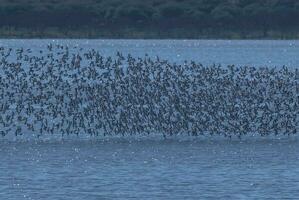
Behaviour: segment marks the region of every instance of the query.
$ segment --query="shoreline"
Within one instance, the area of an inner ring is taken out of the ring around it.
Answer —
[[[168,32],[151,31],[143,30],[133,30],[113,31],[109,30],[105,31],[101,30],[94,30],[90,29],[86,30],[59,30],[50,28],[42,29],[28,29],[0,28],[0,39],[121,39],[129,39],[136,40],[134,39],[147,40],[214,40],[299,40],[299,31],[293,32],[289,32],[269,31],[265,37],[262,32],[258,31],[255,32],[251,31],[245,34],[237,31],[221,31],[221,29],[218,33],[212,32],[206,32],[193,30],[188,32],[181,30],[172,30]]]
[[[110,38],[100,37],[96,38],[80,37],[1,37],[0,35],[0,40],[141,40],[149,40],[147,41],[155,40],[168,41],[166,40],[191,41],[201,41],[199,40],[208,41],[295,41],[299,40],[299,38],[290,38],[286,39],[272,38],[252,38],[248,39],[242,38]]]

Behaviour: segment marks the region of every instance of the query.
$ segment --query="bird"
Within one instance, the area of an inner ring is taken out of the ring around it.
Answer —
[[[0,121],[0,134],[4,137],[13,133],[17,137],[28,132],[33,132],[38,138],[46,134],[61,134],[61,136],[86,134],[91,136],[126,135],[136,135],[156,133],[160,133],[163,139],[176,135],[185,134],[189,136],[210,135],[221,135],[228,138],[236,137],[240,139],[247,134],[258,133],[263,136],[272,134],[277,135],[292,135],[298,133],[298,69],[289,68],[285,66],[281,69],[277,68],[233,65],[228,66],[214,65],[208,66],[192,61],[186,61],[182,64],[173,63],[160,57],[152,58],[147,55],[143,57],[136,57],[117,52],[115,56],[103,56],[97,49],[89,49],[50,44],[36,54],[34,49],[0,47],[0,94],[1,98],[0,103],[1,116]]]

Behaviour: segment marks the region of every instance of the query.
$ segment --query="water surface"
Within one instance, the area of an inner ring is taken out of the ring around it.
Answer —
[[[173,62],[182,63],[186,60],[193,60],[208,65],[214,64],[232,65],[230,64],[239,65],[268,66],[280,67],[284,65],[299,68],[299,40],[214,40],[63,40],[53,40],[49,39],[37,40],[12,40],[0,39],[0,46],[15,48],[29,48],[35,50],[45,49],[48,43],[67,45],[71,47],[76,46],[83,48],[89,49],[93,48],[99,51],[106,56],[111,56],[115,55],[117,51],[127,54],[129,53],[133,55],[142,57],[146,54],[152,57],[158,56],[162,59],[167,59]]]
[[[181,141],[173,139],[163,140],[124,140],[119,139],[108,141],[95,140],[81,141],[11,142],[1,142],[0,157],[0,196],[5,199],[68,199],[72,200],[91,199],[127,199],[131,198],[142,199],[227,199],[296,199],[299,195],[299,145],[298,140],[285,139],[281,140],[274,139],[254,141],[206,141],[202,140],[186,141]]]

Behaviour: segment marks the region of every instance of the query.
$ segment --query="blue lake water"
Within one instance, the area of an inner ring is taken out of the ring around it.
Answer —
[[[202,138],[192,138],[185,140],[174,138],[145,138],[139,139],[117,138],[64,139],[30,140],[0,140],[0,199],[14,200],[25,199],[68,199],[72,200],[91,199],[227,199],[299,199],[299,141],[296,137],[282,138],[265,138],[234,140],[224,139],[214,140]],[[182,63],[186,60],[193,60],[209,65],[213,63],[243,65],[266,66],[280,67],[286,65],[290,67],[299,68],[299,41],[252,41],[200,40],[61,40],[0,40],[0,46],[15,48],[31,48],[34,52],[44,48],[50,43],[81,47],[88,49],[93,48],[100,51],[104,56],[113,56],[118,51],[142,57],[146,54],[153,57],[158,56],[162,59],[167,59],[173,62]]]
[[[13,142],[0,142],[0,193],[1,199],[67,199],[71,200],[92,199],[217,199],[297,199],[299,195],[299,167],[299,141],[292,139],[275,140],[268,139],[253,141],[232,141],[226,140],[213,142],[204,140],[180,141],[175,139],[161,140],[144,139],[140,141],[136,140],[116,139],[118,140],[104,141],[97,140],[81,141]]]
[[[162,59],[166,59],[178,63],[182,63],[186,60],[193,60],[208,65],[214,64],[231,65],[231,64],[238,65],[267,66],[275,66],[280,67],[284,65],[299,68],[299,40],[286,40],[282,41],[276,40],[209,40],[49,40],[10,40],[0,39],[0,46],[15,48],[29,48],[33,50],[45,49],[48,43],[67,45],[71,47],[76,46],[83,48],[90,49],[92,48],[97,50],[106,56],[114,56],[118,50],[124,54],[124,55],[129,53],[133,55],[142,57],[146,54],[152,57],[158,56]]]

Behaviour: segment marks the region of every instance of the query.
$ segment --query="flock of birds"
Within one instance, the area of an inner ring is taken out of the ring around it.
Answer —
[[[291,135],[299,132],[299,69],[283,67],[279,68],[265,67],[256,68],[247,66],[239,67],[233,65],[225,67],[216,65],[206,66],[191,61],[180,64],[171,63],[158,57],[152,58],[146,55],[142,58],[136,58],[129,55],[124,56],[120,53],[112,57],[104,57],[97,51],[93,49],[85,50],[81,48],[50,44],[42,50],[35,52],[30,49],[0,47],[0,135],[4,136],[10,134],[20,135],[30,133],[40,136],[47,134],[77,135],[81,134],[98,135],[120,135],[159,134],[165,137],[173,135],[220,135],[228,137],[236,136],[241,137],[248,134],[269,135]]]

